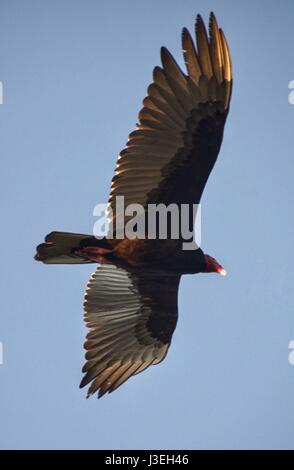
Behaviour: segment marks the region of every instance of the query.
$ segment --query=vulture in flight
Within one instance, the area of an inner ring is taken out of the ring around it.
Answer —
[[[81,387],[89,384],[88,396],[98,392],[98,397],[115,390],[129,378],[162,361],[166,356],[178,319],[177,297],[180,279],[183,274],[210,272],[225,274],[224,270],[218,262],[199,248],[192,250],[182,250],[182,238],[118,238],[115,231],[112,238],[55,231],[46,236],[45,243],[38,245],[35,259],[46,264],[72,264],[95,263],[99,265],[87,284],[84,303],[85,321],[89,329],[84,347],[86,351]],[[167,48],[161,48],[161,65],[154,68],[153,79],[138,116],[138,123],[118,157],[107,207],[112,209],[112,223],[117,216],[114,202],[117,196],[124,196],[125,206],[135,203],[143,206],[146,216],[149,204],[187,204],[189,208],[199,203],[205,185],[219,153],[230,102],[232,87],[232,69],[229,49],[223,32],[218,26],[215,16],[210,14],[208,34],[200,14],[196,19],[194,40],[185,27],[182,32],[182,45],[186,72],[182,71]]]

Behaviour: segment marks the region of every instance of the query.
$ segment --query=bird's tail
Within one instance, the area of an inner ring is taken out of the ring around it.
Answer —
[[[93,236],[89,235],[53,231],[45,237],[45,242],[37,246],[36,251],[35,260],[40,261],[46,264],[80,264],[96,262],[85,255],[91,249],[90,247],[96,247],[100,249],[102,254],[112,251],[112,248],[105,238],[97,239]]]

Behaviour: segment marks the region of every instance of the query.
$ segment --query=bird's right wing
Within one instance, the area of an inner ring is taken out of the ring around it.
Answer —
[[[157,274],[127,270],[108,264],[104,264],[97,269],[90,279],[85,293],[85,321],[90,330],[85,343],[86,355],[86,362],[83,369],[85,373],[81,386],[91,383],[88,392],[88,396],[99,390],[99,397],[108,392],[112,392],[130,377],[144,370],[152,364],[157,364],[163,360],[167,353],[177,321],[177,295],[180,276],[161,276]]]

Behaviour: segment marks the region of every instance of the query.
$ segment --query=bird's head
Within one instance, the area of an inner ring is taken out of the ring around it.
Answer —
[[[220,274],[223,276],[224,276],[227,274],[225,269],[212,257],[210,255],[204,254],[205,265],[204,272],[212,272]]]

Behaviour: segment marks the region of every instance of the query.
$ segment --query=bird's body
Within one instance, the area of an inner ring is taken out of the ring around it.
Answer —
[[[91,383],[88,394],[99,391],[99,396],[114,390],[131,376],[144,370],[149,366],[161,362],[166,355],[177,320],[177,295],[181,275],[208,272],[224,273],[223,269],[214,258],[204,254],[200,248],[191,250],[183,250],[183,236],[171,237],[171,223],[168,223],[166,239],[159,238],[157,229],[151,238],[117,236],[116,227],[120,215],[115,203],[118,197],[124,196],[124,205],[136,204],[142,206],[145,221],[149,221],[150,205],[188,207],[189,218],[193,221],[194,205],[199,204],[203,190],[219,153],[232,90],[232,71],[229,50],[223,33],[218,27],[215,17],[211,13],[209,27],[209,39],[201,16],[196,17],[196,48],[188,31],[184,28],[182,38],[187,75],[182,72],[171,55],[164,47],[161,51],[162,66],[154,69],[153,82],[148,89],[148,95],[144,100],[136,130],[130,134],[125,149],[120,153],[112,183],[108,207],[110,223],[115,229],[111,237],[98,239],[91,235],[53,232],[45,238],[45,242],[37,247],[36,259],[47,264],[68,264],[97,263],[101,265],[91,277],[85,295],[85,321],[90,329],[85,345],[87,361],[83,369],[85,373],[81,386]],[[144,234],[148,233],[148,222],[144,227]],[[130,220],[129,215],[124,224],[125,228]]]
[[[129,267],[151,271],[157,271],[174,273],[178,275],[187,274],[195,274],[201,272],[205,272],[206,267],[204,255],[201,249],[187,251],[182,249],[182,244],[181,240],[172,240],[134,239],[132,240],[125,238],[115,245],[111,251],[107,251],[101,256],[99,247],[86,247],[78,252],[84,256],[95,262],[106,262],[114,264],[121,267]]]

